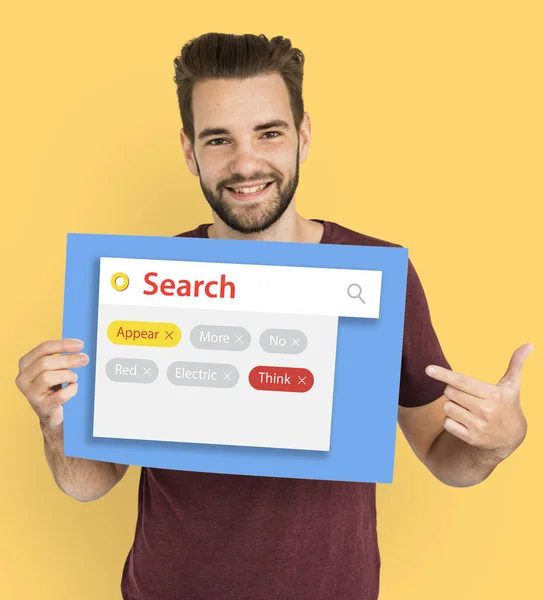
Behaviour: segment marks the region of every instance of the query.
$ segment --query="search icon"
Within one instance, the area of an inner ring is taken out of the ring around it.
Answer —
[[[366,303],[365,302],[361,295],[362,295],[362,289],[360,285],[355,283],[353,283],[348,287],[347,291],[348,295],[352,298],[359,298],[364,305]]]

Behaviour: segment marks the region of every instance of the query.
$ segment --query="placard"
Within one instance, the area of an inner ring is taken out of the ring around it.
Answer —
[[[163,237],[68,234],[67,249],[63,337],[82,338],[91,363],[78,371],[78,394],[64,405],[66,455],[126,464],[193,471],[348,481],[392,482],[400,374],[408,253],[404,248]]]

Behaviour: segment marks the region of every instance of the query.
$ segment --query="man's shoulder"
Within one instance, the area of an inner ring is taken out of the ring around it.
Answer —
[[[324,224],[324,230],[322,243],[337,244],[371,246],[395,247],[399,248],[402,247],[400,244],[365,234],[332,221],[314,219]]]
[[[174,237],[182,237],[203,238],[208,238],[207,230],[210,224],[208,223],[204,223],[199,225],[195,228],[175,235]]]

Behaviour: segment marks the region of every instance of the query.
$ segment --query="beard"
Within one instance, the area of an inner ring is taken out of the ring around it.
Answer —
[[[195,161],[199,175],[200,186],[205,197],[211,208],[228,227],[242,234],[250,234],[265,231],[280,219],[292,201],[298,185],[299,177],[299,148],[297,144],[297,149],[295,173],[286,183],[284,177],[278,172],[271,173],[257,172],[249,180],[237,174],[229,179],[218,183],[215,191],[206,185],[203,181],[198,163],[195,156]],[[231,203],[225,197],[227,193],[226,187],[246,183],[250,185],[252,181],[261,181],[263,180],[275,182],[274,189],[268,191],[266,201],[260,200],[255,202],[249,201],[238,206]]]

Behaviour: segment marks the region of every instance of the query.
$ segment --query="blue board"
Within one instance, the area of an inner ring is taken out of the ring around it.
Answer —
[[[193,471],[293,478],[390,483],[393,475],[408,261],[408,249],[401,248],[167,237],[78,234],[68,234],[67,245],[63,325],[62,337],[83,339],[90,363],[78,371],[78,394],[64,405],[65,455],[131,465]],[[330,450],[325,452],[271,448],[103,438],[93,437],[93,416],[100,257],[111,257],[333,268],[383,271],[379,319],[339,317],[336,356]]]

